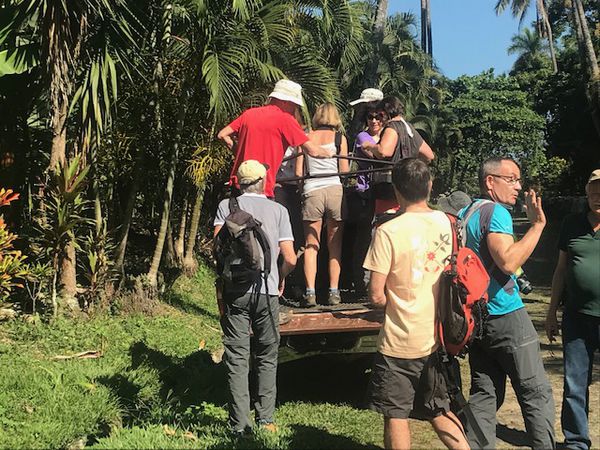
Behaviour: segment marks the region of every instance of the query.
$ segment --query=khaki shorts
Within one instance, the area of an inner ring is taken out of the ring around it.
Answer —
[[[343,188],[341,185],[334,185],[313,190],[303,195],[302,216],[303,221],[308,221],[312,222],[322,220],[325,218],[340,221],[344,220],[345,216],[345,210]]]

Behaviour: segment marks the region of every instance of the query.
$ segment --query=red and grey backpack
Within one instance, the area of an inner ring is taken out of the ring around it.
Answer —
[[[456,356],[465,356],[472,341],[483,336],[483,324],[488,314],[487,309],[488,295],[487,291],[490,279],[488,272],[478,255],[472,250],[465,246],[466,236],[462,236],[463,226],[475,211],[468,211],[464,221],[451,214],[447,214],[451,224],[452,232],[452,252],[449,261],[442,274],[440,282],[441,288],[441,293],[438,304],[438,330],[441,343],[449,355]],[[480,209],[472,206],[471,210]]]

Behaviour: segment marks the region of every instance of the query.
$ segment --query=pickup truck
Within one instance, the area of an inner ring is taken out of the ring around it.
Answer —
[[[349,303],[345,302],[335,306],[320,305],[310,308],[301,308],[293,301],[284,299],[280,309],[289,319],[279,327],[281,337],[279,355],[280,362],[286,362],[319,354],[366,354],[375,352],[377,338],[384,316],[384,309],[374,309],[365,299],[360,299],[355,303]]]

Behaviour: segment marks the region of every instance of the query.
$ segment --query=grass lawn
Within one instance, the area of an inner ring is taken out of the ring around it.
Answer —
[[[220,333],[213,293],[212,274],[203,268],[195,278],[178,280],[168,298],[169,304],[162,306],[153,316],[101,316],[78,322],[60,320],[52,324],[33,324],[17,321],[0,325],[0,448],[80,447],[117,448],[312,448],[362,449],[382,446],[382,417],[358,407],[364,395],[365,376],[351,374],[352,363],[342,363],[334,358],[318,358],[282,366],[280,372],[280,402],[276,418],[281,430],[275,434],[258,433],[247,439],[232,443],[227,434],[225,402],[225,377],[222,365],[214,362],[220,359]],[[512,391],[508,389],[507,402],[500,411],[499,447],[515,447],[522,445],[524,435],[522,421]],[[560,408],[561,380],[560,348],[556,346],[551,354],[548,346],[543,346],[545,361],[555,389],[557,412]],[[438,448],[440,443],[427,423],[411,423],[414,448]],[[527,302],[537,328],[541,329],[547,295],[540,291]],[[591,416],[595,447],[600,445],[598,404],[592,402]],[[88,350],[101,351],[101,357],[90,359],[55,359]],[[597,373],[590,397],[600,399]],[[309,389],[314,395],[303,395]]]

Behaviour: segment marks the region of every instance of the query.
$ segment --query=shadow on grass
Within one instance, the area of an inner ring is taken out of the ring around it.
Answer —
[[[359,443],[347,437],[339,435],[331,434],[324,430],[315,427],[302,425],[292,425],[293,435],[291,438],[289,448],[314,449],[354,449],[358,450],[377,449],[377,446],[367,445]]]
[[[118,374],[97,380],[102,384],[110,388],[127,411],[124,417],[125,425],[130,426],[152,419],[163,423],[163,419],[171,419],[182,416],[192,405],[200,405],[203,401],[221,405],[226,402],[226,378],[223,365],[214,363],[208,351],[197,351],[184,358],[175,358],[149,347],[143,342],[137,342],[130,347],[131,365],[124,375]],[[159,400],[142,398],[141,391],[145,384],[145,376],[141,375],[145,368],[157,370],[159,381]]]
[[[167,303],[180,310],[187,313],[194,314],[202,316],[209,318],[218,322],[220,317],[215,313],[208,310],[202,307],[190,300],[184,296],[174,292],[170,291],[165,300]]]
[[[305,401],[319,403],[347,404],[359,408],[365,407],[366,393],[369,377],[366,371],[371,367],[373,355],[320,355],[280,364],[278,371],[278,397],[280,402],[297,401]]]

